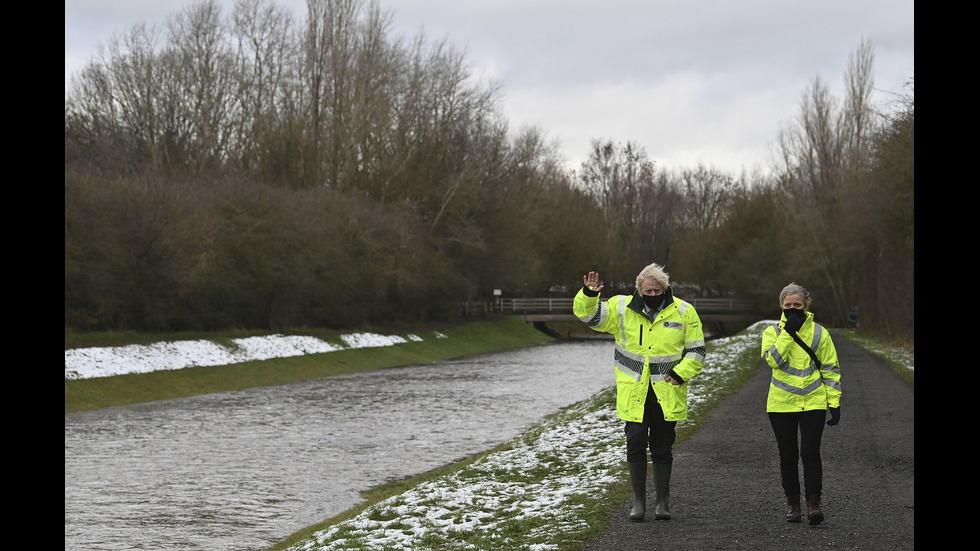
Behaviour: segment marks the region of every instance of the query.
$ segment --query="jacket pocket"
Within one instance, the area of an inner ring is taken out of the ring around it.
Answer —
[[[686,397],[687,393],[687,385],[685,384],[676,386],[666,382],[662,383],[657,383],[662,385],[663,391],[660,392],[661,398],[660,404],[665,416],[665,419],[669,421],[682,420],[686,419],[687,413]]]

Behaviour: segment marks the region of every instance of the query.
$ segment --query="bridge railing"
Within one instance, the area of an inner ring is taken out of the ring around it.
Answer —
[[[573,298],[499,298],[494,301],[492,309],[495,313],[508,314],[547,313],[572,313]],[[686,300],[693,305],[699,312],[708,313],[739,312],[752,309],[752,305],[749,301],[727,298],[695,298]]]
[[[497,312],[505,314],[526,313],[572,313],[573,298],[500,298],[495,301],[495,308]]]

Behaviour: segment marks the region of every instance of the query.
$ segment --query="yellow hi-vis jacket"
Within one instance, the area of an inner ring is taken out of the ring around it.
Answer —
[[[762,341],[762,358],[772,370],[767,405],[767,412],[796,412],[840,407],[841,387],[841,374],[835,347],[828,331],[813,321],[813,314],[808,311],[806,320],[797,334],[815,353],[820,365],[815,365],[809,354],[793,339],[791,334],[783,329],[786,319],[783,315],[778,326],[770,326],[764,331]]]
[[[614,369],[617,388],[617,414],[624,421],[643,422],[644,406],[651,383],[667,421],[687,420],[687,382],[702,370],[706,352],[701,322],[694,306],[674,297],[652,320],[645,312],[644,303],[637,292],[633,296],[617,295],[602,303],[598,294],[589,297],[582,288],[575,297],[573,307],[575,315],[595,331],[610,333],[615,336]],[[672,370],[684,383],[676,386],[663,380]]]

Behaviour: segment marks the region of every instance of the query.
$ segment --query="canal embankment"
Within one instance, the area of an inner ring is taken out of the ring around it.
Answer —
[[[508,350],[550,342],[554,339],[515,317],[500,317],[430,330],[395,332],[391,335],[411,335],[400,342],[377,347],[352,347],[344,341],[344,332],[295,331],[288,334],[314,337],[335,348],[329,352],[242,362],[228,365],[211,365],[182,369],[162,369],[150,372],[78,379],[69,378],[66,365],[65,396],[65,413],[89,410],[226,391],[269,386],[371,370],[430,363],[492,352]],[[203,338],[219,346],[235,348],[234,339],[225,337]]]

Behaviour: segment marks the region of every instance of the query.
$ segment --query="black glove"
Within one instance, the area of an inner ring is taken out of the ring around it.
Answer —
[[[838,407],[836,408],[829,408],[831,419],[826,422],[827,426],[835,426],[839,424],[840,418],[840,408]]]
[[[786,313],[786,321],[783,328],[791,334],[795,334],[801,329],[806,317],[802,311],[798,310],[793,310]]]

